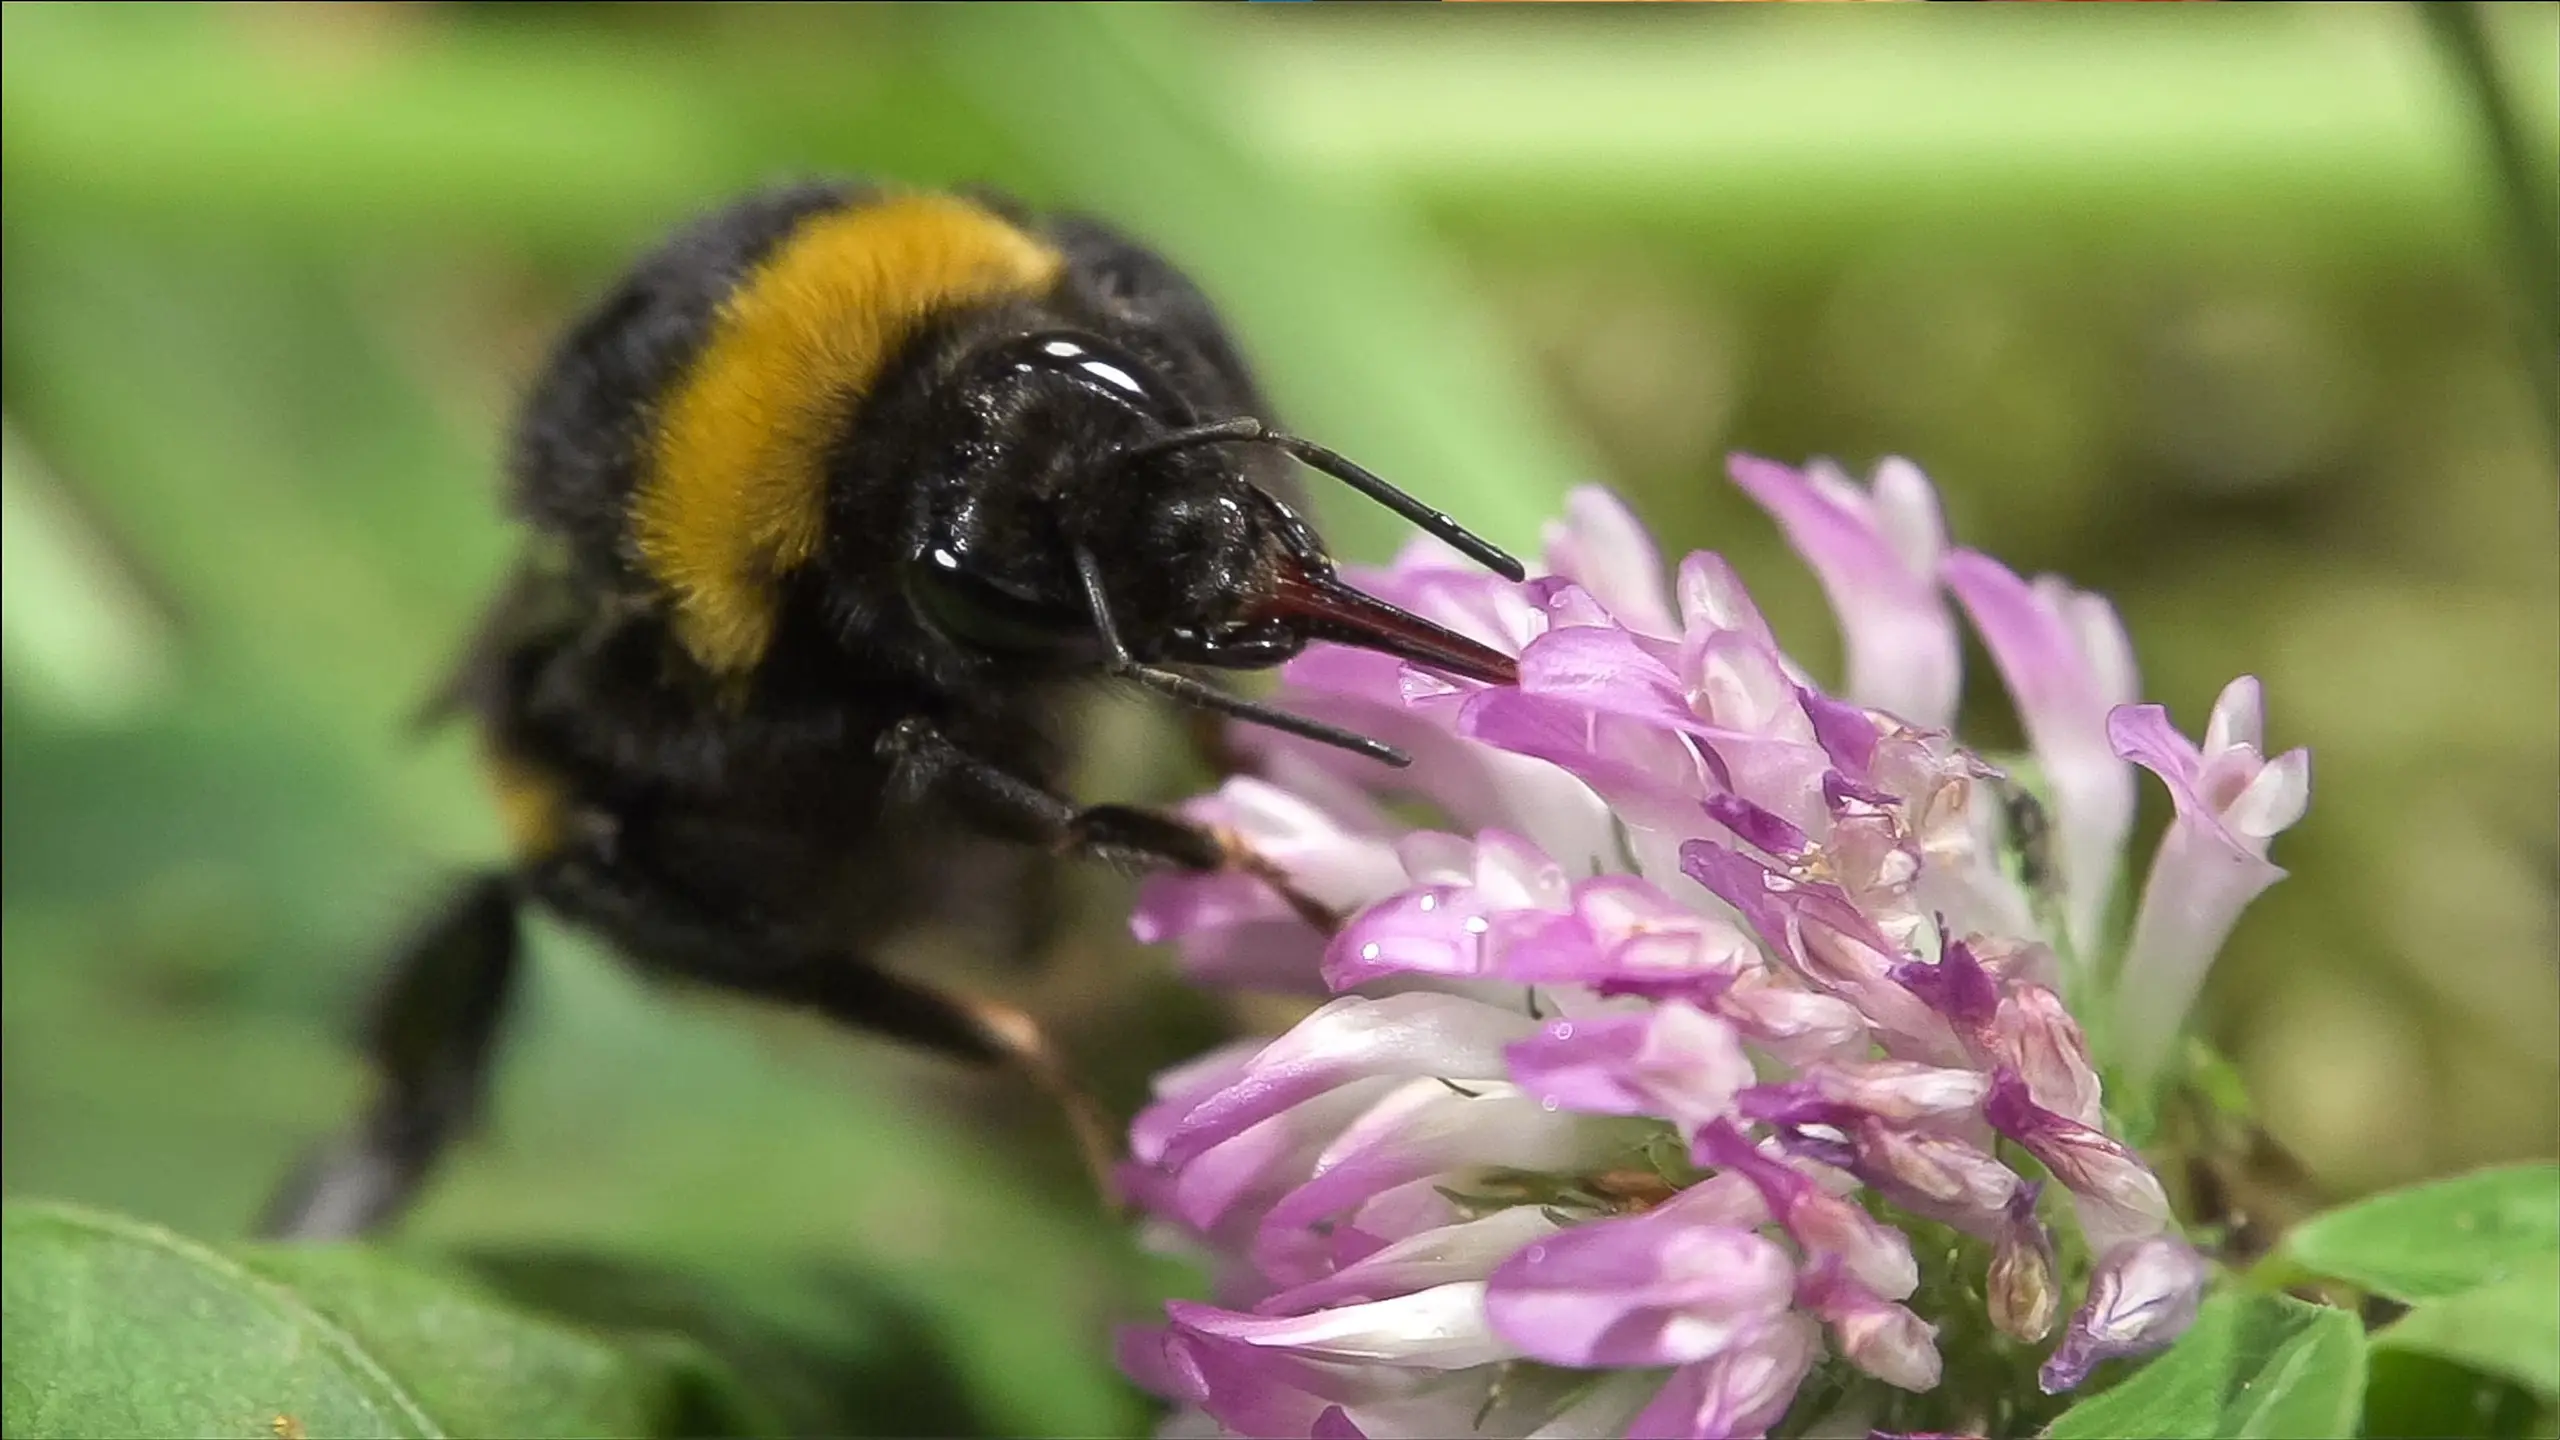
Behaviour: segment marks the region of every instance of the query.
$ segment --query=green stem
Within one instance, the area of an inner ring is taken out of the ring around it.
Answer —
[[[2537,405],[2555,454],[2560,456],[2560,200],[2555,200],[2548,164],[2537,164],[2514,95],[2499,65],[2480,3],[2439,0],[2416,7],[2460,79],[2486,143],[2502,200],[2511,275]]]

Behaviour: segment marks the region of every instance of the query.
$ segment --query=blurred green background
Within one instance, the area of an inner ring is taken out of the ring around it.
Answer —
[[[277,1170],[362,1093],[343,1035],[385,932],[496,837],[458,739],[405,740],[403,725],[509,556],[493,478],[509,407],[558,325],[663,228],[756,182],[811,171],[986,182],[1104,214],[1161,243],[1220,298],[1296,424],[1520,545],[1570,482],[1615,483],[1677,550],[1725,549],[1801,654],[1837,654],[1818,593],[1720,477],[1724,451],[1921,460],[1965,541],[2114,594],[2137,641],[2149,690],[2193,729],[2228,676],[2265,677],[2275,742],[2318,752],[2313,814],[2276,852],[2293,873],[2243,923],[2210,990],[2207,1025],[2240,1061],[2269,1127],[2337,1194],[2559,1147],[2560,570],[2550,434],[2538,416],[2499,195],[2461,76],[2411,7],[1197,7],[9,6],[5,8],[5,1047],[6,1188],[118,1207],[215,1239],[239,1233]],[[1101,1323],[1137,1313],[1157,1284],[1085,1194],[1052,1112],[1018,1089],[771,1016],[651,993],[558,936],[544,945],[487,1137],[455,1162],[412,1227],[426,1240],[577,1243],[736,1267],[821,1255],[893,1293],[951,1354],[995,1430],[1121,1430],[1141,1412],[1107,1372]],[[1039,969],[930,956],[1049,1015],[1125,1111],[1146,1076],[1242,1019],[1172,986],[1164,961],[1116,938],[1123,883],[1085,876],[1083,937]],[[2545,176],[2554,150],[2560,10],[2512,5],[2485,16]],[[1193,780],[1144,768],[1155,720],[1117,703],[1100,713],[1087,793],[1170,797]],[[1382,557],[1395,532],[1348,506],[1327,517],[1351,552]],[[1978,686],[1983,734],[2015,733]]]

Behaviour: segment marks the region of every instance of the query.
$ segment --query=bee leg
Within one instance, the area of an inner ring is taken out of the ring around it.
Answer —
[[[369,1012],[363,1043],[377,1080],[373,1100],[350,1130],[306,1159],[272,1198],[256,1230],[274,1238],[338,1240],[387,1227],[412,1202],[445,1147],[474,1123],[486,1091],[498,1030],[507,1010],[519,957],[518,900],[510,877],[490,873],[466,883],[393,959]]]
[[[634,857],[572,846],[530,868],[524,881],[531,898],[566,921],[607,939],[645,974],[813,1012],[835,1023],[978,1065],[1005,1066],[1028,1077],[1063,1108],[1086,1164],[1108,1204],[1118,1135],[1100,1108],[1074,1081],[1069,1066],[1030,1016],[1000,1002],[968,997],[885,971],[834,940],[809,933],[764,930],[703,899],[680,879],[683,866],[641,868]]]
[[[1098,1104],[1075,1079],[1070,1066],[1032,1015],[996,1000],[958,994],[887,972],[866,963],[840,961],[798,972],[807,977],[781,998],[803,1005],[849,1027],[874,1032],[972,1062],[1003,1065],[1027,1077],[1064,1110],[1083,1161],[1106,1205],[1118,1203],[1114,1171],[1119,1135]]]
[[[1081,807],[958,746],[924,718],[912,717],[894,726],[881,742],[882,753],[895,767],[897,788],[909,794],[936,793],[996,834],[1073,853],[1138,861],[1200,871],[1221,869],[1229,859],[1226,845],[1208,828],[1144,808],[1111,804]]]

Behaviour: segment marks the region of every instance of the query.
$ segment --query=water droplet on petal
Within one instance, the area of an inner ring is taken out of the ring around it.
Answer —
[[[1571,1039],[1574,1033],[1574,1024],[1568,1020],[1560,1020],[1553,1023],[1549,1028],[1551,1036],[1556,1040],[1562,1041]]]
[[[1464,928],[1471,934],[1481,935],[1487,932],[1489,928],[1489,922],[1483,915],[1468,916],[1464,923]]]
[[[1381,952],[1380,946],[1374,942],[1370,942],[1363,945],[1360,952],[1362,960],[1374,962],[1380,958]]]
[[[1558,1099],[1552,1094],[1541,1097],[1541,1104],[1542,1110],[1552,1113],[1560,1108]]]
[[[1425,893],[1418,898],[1417,904],[1419,909],[1426,911],[1436,910],[1440,899],[1436,894]]]

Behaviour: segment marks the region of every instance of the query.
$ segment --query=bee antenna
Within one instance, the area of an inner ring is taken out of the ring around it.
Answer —
[[[1180,673],[1137,662],[1118,633],[1104,587],[1101,566],[1089,547],[1074,546],[1074,557],[1090,614],[1106,656],[1106,672],[1178,701],[1348,751],[1400,768],[1411,765],[1411,757],[1400,749],[1344,729],[1234,695]]]
[[[1328,448],[1294,436],[1265,431],[1261,439],[1315,469],[1340,480],[1503,578],[1516,582],[1525,579],[1526,570],[1517,559],[1467,529],[1446,513],[1432,508],[1405,491]]]
[[[1232,442],[1265,444],[1281,450],[1309,467],[1336,478],[1495,573],[1515,582],[1525,579],[1525,569],[1515,557],[1473,533],[1451,517],[1327,447],[1271,429],[1253,416],[1243,416],[1172,431],[1120,452],[1122,464],[1204,444]]]

